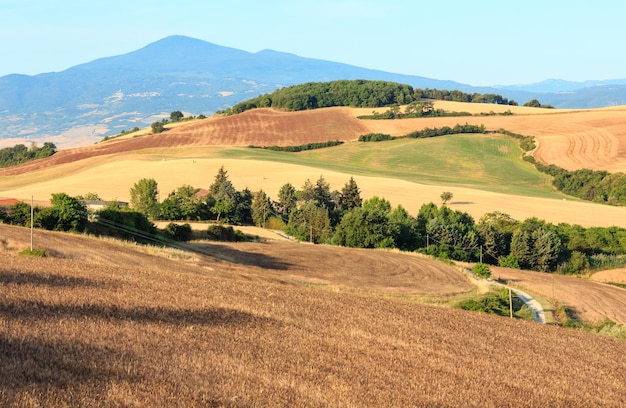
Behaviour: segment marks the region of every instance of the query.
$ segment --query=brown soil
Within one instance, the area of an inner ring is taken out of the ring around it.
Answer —
[[[361,255],[348,265],[342,263],[323,247],[293,245],[294,251],[306,251],[281,257],[286,248],[267,253],[261,244],[212,246],[239,263],[217,261],[199,254],[186,260],[150,255],[133,247],[77,236],[40,231],[36,236],[36,247],[46,246],[54,257],[32,258],[16,255],[16,249],[28,245],[28,230],[0,225],[2,244],[0,258],[0,400],[7,406],[456,406],[593,406],[622,407],[626,402],[626,384],[621,357],[626,350],[624,341],[564,329],[469,312],[426,306],[397,299],[304,286],[279,274],[301,276],[318,263],[334,267],[338,276],[360,273]],[[377,286],[387,287],[392,274],[385,274]],[[305,258],[298,266],[289,264],[291,257]],[[250,256],[256,266],[246,266]]]

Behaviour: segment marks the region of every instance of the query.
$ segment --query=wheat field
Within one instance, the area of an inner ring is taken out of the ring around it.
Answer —
[[[38,232],[39,245],[45,244],[51,255],[48,259],[17,256],[17,251],[28,244],[28,229],[0,226],[4,238],[0,252],[0,400],[7,406],[352,406],[372,407],[439,406],[481,406],[622,407],[626,402],[626,380],[623,368],[624,341],[529,322],[417,304],[408,300],[367,294],[367,286],[356,292],[330,289],[318,284],[300,283],[288,277],[295,267],[282,261],[278,250],[260,266],[247,265],[245,260],[256,252],[234,247],[241,257],[238,262],[219,261],[204,255],[149,254],[130,245],[44,231]],[[318,247],[304,244],[313,259]]]

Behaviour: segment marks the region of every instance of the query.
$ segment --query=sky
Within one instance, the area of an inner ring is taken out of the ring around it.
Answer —
[[[473,0],[390,0],[313,0],[240,0],[231,2],[202,0],[0,0],[0,76],[15,73],[31,75],[59,71],[99,58],[128,53],[170,35],[184,35],[220,45],[252,52],[268,49],[390,72],[459,82],[475,86],[527,84],[554,78],[576,81],[626,78],[626,28],[624,24],[626,2],[618,0],[579,1],[575,0]]]

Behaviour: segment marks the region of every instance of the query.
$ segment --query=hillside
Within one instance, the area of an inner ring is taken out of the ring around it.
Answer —
[[[462,151],[455,151],[459,158],[436,166],[425,166],[407,157],[401,166],[390,159],[382,163],[380,154],[391,144],[361,144],[354,142],[361,134],[376,132],[400,135],[427,127],[453,126],[457,123],[485,124],[489,130],[505,129],[525,134],[536,135],[539,146],[535,153],[539,158],[546,157],[563,167],[569,163],[594,164],[600,169],[620,170],[626,166],[626,125],[626,111],[614,109],[579,111],[569,111],[446,102],[435,102],[444,109],[478,113],[513,108],[514,116],[478,116],[388,120],[359,120],[357,116],[371,113],[370,109],[332,108],[288,113],[265,109],[258,109],[227,117],[216,117],[179,125],[158,135],[114,139],[88,147],[61,150],[52,157],[0,170],[0,190],[3,197],[44,200],[60,190],[74,196],[95,190],[102,198],[128,201],[129,190],[136,181],[145,177],[155,178],[164,194],[184,184],[206,188],[221,165],[226,166],[237,188],[263,189],[273,198],[284,183],[289,182],[298,187],[307,179],[316,179],[321,174],[338,190],[353,174],[367,199],[378,194],[416,214],[422,203],[439,202],[442,190],[453,188],[455,199],[449,204],[479,219],[484,213],[500,210],[520,220],[534,216],[556,223],[562,222],[590,226],[611,226],[623,219],[623,209],[581,201],[551,191],[548,177],[533,170],[530,164],[520,162],[515,154],[515,141],[499,143],[496,134],[485,147],[491,149],[491,157],[478,150],[487,136],[440,138],[414,141],[419,144],[403,151],[419,153],[419,146],[432,145],[431,152],[457,148],[444,143],[448,140],[465,140],[466,146],[476,146],[471,163]],[[268,152],[244,148],[250,145],[296,145],[327,140],[342,140],[348,142],[342,147],[298,154]],[[520,177],[529,177],[530,182],[517,178],[487,180],[508,173],[515,167],[520,169]],[[483,167],[510,154],[514,155],[499,170]],[[466,172],[459,176],[461,164]],[[575,127],[578,133],[569,133]]]
[[[621,357],[626,349],[623,341],[527,322],[429,306],[344,291],[326,290],[324,285],[291,278],[290,274],[317,274],[284,261],[281,249],[262,256],[266,261],[259,263],[257,251],[237,246],[228,249],[239,263],[222,262],[198,255],[185,259],[152,255],[127,246],[80,236],[37,231],[37,247],[45,246],[53,256],[46,258],[19,257],[15,251],[28,245],[28,230],[0,225],[4,237],[0,255],[0,319],[4,329],[0,335],[0,399],[13,405],[96,405],[332,406],[624,406],[626,391]],[[320,246],[294,245],[322,264],[327,256],[319,256]],[[347,277],[356,275],[352,262],[333,266]],[[388,285],[373,275],[358,288]],[[254,266],[245,265],[249,256],[257,257]],[[427,280],[434,282],[442,275],[431,275]]]

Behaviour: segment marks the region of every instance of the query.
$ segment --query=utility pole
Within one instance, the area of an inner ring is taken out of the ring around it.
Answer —
[[[513,314],[512,297],[512,292],[510,286],[509,289],[509,294],[510,312],[510,318],[513,318]]]
[[[33,240],[34,220],[34,196],[31,195],[31,227],[30,246],[31,254],[33,251]]]

